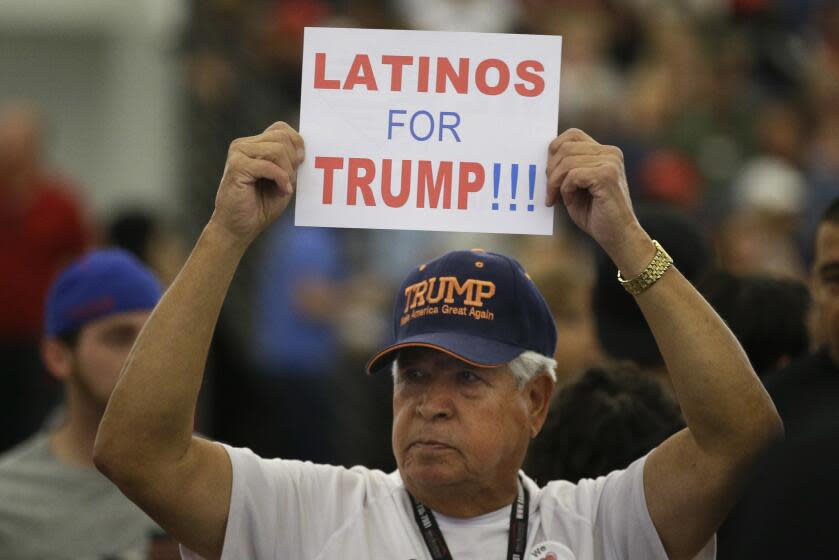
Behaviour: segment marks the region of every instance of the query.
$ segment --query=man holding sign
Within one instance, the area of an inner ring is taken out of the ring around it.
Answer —
[[[733,335],[637,222],[629,197],[620,149],[601,145],[580,130],[570,130],[538,147],[496,163],[520,171],[524,163],[543,169],[541,196],[521,204],[479,185],[494,164],[481,154],[498,142],[510,152],[531,141],[526,129],[494,141],[492,128],[475,127],[487,140],[445,159],[431,155],[402,163],[401,174],[425,173],[414,194],[403,201],[386,184],[396,174],[390,154],[340,154],[347,137],[364,141],[359,116],[346,113],[346,128],[310,130],[318,154],[304,153],[303,137],[284,123],[273,124],[264,133],[232,142],[213,213],[184,268],[156,308],[132,350],[99,429],[95,449],[96,466],[188,549],[187,557],[326,559],[589,559],[714,557],[713,536],[760,454],[784,433],[778,414]],[[298,220],[345,225],[368,219],[372,227],[423,227],[449,230],[488,223],[491,231],[544,232],[553,220],[551,207],[560,197],[571,218],[605,250],[620,271],[619,280],[634,294],[658,341],[689,427],[622,471],[576,484],[558,481],[540,488],[520,470],[529,442],[543,426],[554,385],[556,330],[541,294],[518,263],[505,256],[479,251],[457,251],[413,269],[400,290],[393,315],[395,342],[373,357],[367,368],[394,372],[392,447],[399,469],[393,473],[260,458],[247,449],[237,449],[192,436],[193,418],[205,360],[217,317],[240,258],[259,233],[285,211],[299,176],[306,186],[298,194]],[[538,100],[538,64],[479,59],[466,52],[456,74],[436,57],[435,88],[481,89],[473,121],[496,91]],[[411,151],[415,142],[474,138],[462,110],[460,123],[429,98],[425,108],[385,113],[384,137],[409,129],[401,149]],[[330,73],[326,58],[303,78],[331,92],[367,94],[383,86],[371,57],[352,45],[347,73]],[[391,63],[390,90],[430,90],[431,56]],[[347,170],[341,212],[335,213],[338,173]],[[320,219],[300,210],[312,203],[326,208]],[[374,172],[387,215],[369,214],[379,207]],[[553,126],[554,121],[532,123],[532,130]],[[511,104],[512,114],[530,106]],[[432,117],[439,135],[429,134]],[[330,199],[328,173],[334,174]]]
[[[285,123],[274,124],[261,134],[232,142],[213,213],[185,266],[151,316],[135,344],[100,425],[95,448],[95,464],[185,547],[207,558],[500,559],[713,558],[713,535],[762,452],[782,436],[783,428],[774,407],[732,333],[639,225],[630,202],[620,150],[599,144],[580,130],[564,131],[547,148],[547,205],[561,199],[571,218],[609,254],[656,335],[688,426],[625,470],[577,484],[554,482],[541,489],[519,471],[529,442],[543,424],[554,384],[551,357],[557,336],[541,295],[517,263],[508,257],[475,251],[454,252],[413,270],[403,286],[393,317],[396,342],[371,360],[373,370],[394,364],[393,449],[400,469],[391,475],[358,467],[351,469],[257,457],[250,452],[192,436],[193,417],[210,338],[229,283],[246,248],[288,206],[304,151],[303,139]]]

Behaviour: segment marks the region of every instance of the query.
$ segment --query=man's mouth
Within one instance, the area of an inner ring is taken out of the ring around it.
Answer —
[[[423,440],[418,440],[412,443],[408,448],[414,448],[426,450],[438,450],[453,449],[451,446],[441,441],[430,439],[421,439]]]

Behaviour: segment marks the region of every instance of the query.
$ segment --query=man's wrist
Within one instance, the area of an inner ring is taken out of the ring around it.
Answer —
[[[656,248],[650,236],[639,225],[624,237],[621,244],[605,250],[624,278],[631,279],[642,273],[652,260],[656,253]]]
[[[219,222],[211,218],[206,225],[201,236],[211,243],[221,248],[226,251],[231,251],[241,256],[245,252],[251,241],[235,234]]]

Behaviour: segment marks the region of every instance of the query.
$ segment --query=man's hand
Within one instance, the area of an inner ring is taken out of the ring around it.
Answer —
[[[601,145],[579,129],[568,129],[549,144],[547,195],[546,203],[551,206],[561,197],[569,215],[575,224],[597,241],[627,278],[641,272],[653,257],[655,250],[648,235],[642,229],[634,213],[629,195],[621,149],[613,146]]]
[[[259,135],[235,140],[231,143],[226,164],[216,198],[214,211],[210,222],[219,225],[236,240],[248,244],[268,225],[280,216],[288,205],[296,183],[296,170],[304,157],[304,145],[302,137],[285,122],[276,122]]]

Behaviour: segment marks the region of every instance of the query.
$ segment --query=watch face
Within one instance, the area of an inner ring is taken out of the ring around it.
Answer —
[[[561,543],[554,541],[546,541],[534,545],[527,556],[527,560],[575,560],[575,556],[569,548]]]

